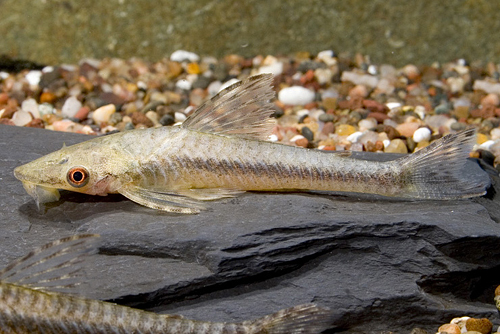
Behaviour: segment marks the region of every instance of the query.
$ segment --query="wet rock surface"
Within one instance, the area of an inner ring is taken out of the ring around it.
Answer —
[[[172,215],[142,207],[118,195],[99,197],[61,191],[61,200],[40,211],[11,173],[15,167],[59,148],[91,138],[83,135],[0,125],[0,180],[2,187],[0,206],[0,266],[51,240],[77,233],[100,233],[104,239],[99,253],[86,263],[87,280],[83,287],[83,295],[163,313],[175,313],[202,320],[237,321],[255,318],[299,303],[314,302],[332,309],[332,332],[374,332],[385,331],[408,332],[416,326],[434,332],[442,324],[462,315],[490,319],[496,327],[499,323],[493,301],[494,290],[500,279],[500,205],[493,188],[484,198],[458,201],[397,201],[358,195],[251,193],[229,200],[213,202],[209,210],[198,215]],[[485,173],[472,160],[464,173]],[[364,153],[355,156],[370,159],[387,159],[388,155]]]

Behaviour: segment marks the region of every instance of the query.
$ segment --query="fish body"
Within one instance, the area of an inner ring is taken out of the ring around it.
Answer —
[[[269,114],[273,111],[268,101],[273,95],[270,85],[273,76],[261,75],[230,87],[203,105],[180,126],[128,131],[98,138],[62,149],[18,168],[14,172],[16,177],[22,181],[27,191],[40,203],[57,200],[58,194],[53,190],[64,189],[95,195],[119,193],[138,203],[152,208],[181,213],[196,213],[204,208],[203,201],[235,196],[243,191],[309,191],[313,190],[378,194],[385,196],[418,199],[456,199],[483,195],[488,184],[485,180],[464,178],[460,173],[475,140],[475,130],[468,130],[444,138],[414,154],[390,162],[377,162],[354,159],[343,153],[331,153],[278,144],[263,140],[270,134]]]
[[[60,334],[138,333],[197,334],[228,334],[273,333],[277,334],[294,333],[319,333],[328,327],[330,314],[328,310],[312,304],[305,304],[282,310],[255,320],[236,323],[212,322],[190,320],[178,315],[163,315],[96,300],[87,299],[73,295],[51,291],[45,284],[50,281],[53,289],[56,283],[65,284],[69,277],[73,279],[76,271],[74,266],[88,250],[97,235],[80,235],[59,240],[32,252],[26,257],[11,264],[0,275],[0,333],[33,334],[41,333]],[[46,263],[52,264],[47,268]],[[46,279],[49,272],[50,279]]]

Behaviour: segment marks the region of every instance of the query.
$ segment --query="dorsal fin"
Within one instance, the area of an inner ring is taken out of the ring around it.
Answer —
[[[183,122],[182,127],[188,129],[209,133],[225,135],[234,135],[247,138],[264,140],[267,139],[274,124],[273,120],[268,117],[274,112],[273,104],[269,102],[275,95],[271,86],[273,78],[272,74],[267,73],[250,77],[244,81],[238,82],[228,87],[203,104],[190,116]]]
[[[0,271],[0,281],[20,285],[34,289],[64,292],[73,292],[73,290],[80,282],[79,274],[83,257],[99,249],[96,245],[99,235],[93,234],[83,234],[68,237],[49,243],[32,251],[25,256],[13,261]]]

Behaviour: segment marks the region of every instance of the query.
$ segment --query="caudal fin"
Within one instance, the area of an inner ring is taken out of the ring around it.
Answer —
[[[282,334],[308,334],[319,333],[331,326],[331,314],[330,309],[322,308],[314,304],[305,304],[282,310],[275,313],[253,321],[245,322],[251,327],[255,329],[255,333]]]
[[[464,169],[466,162],[475,142],[475,129],[470,129],[454,134],[448,135],[417,152],[408,156],[399,159],[394,162],[401,167],[402,177],[406,185],[406,191],[401,195],[405,197],[442,200],[468,198],[480,196],[486,194],[486,189],[490,184],[490,178],[484,173],[464,173]]]

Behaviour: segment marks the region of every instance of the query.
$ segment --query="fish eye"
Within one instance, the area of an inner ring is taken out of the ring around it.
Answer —
[[[78,167],[74,167],[69,170],[67,174],[67,180],[70,185],[74,187],[79,188],[84,186],[88,183],[89,179],[89,174],[86,168],[79,166]]]

